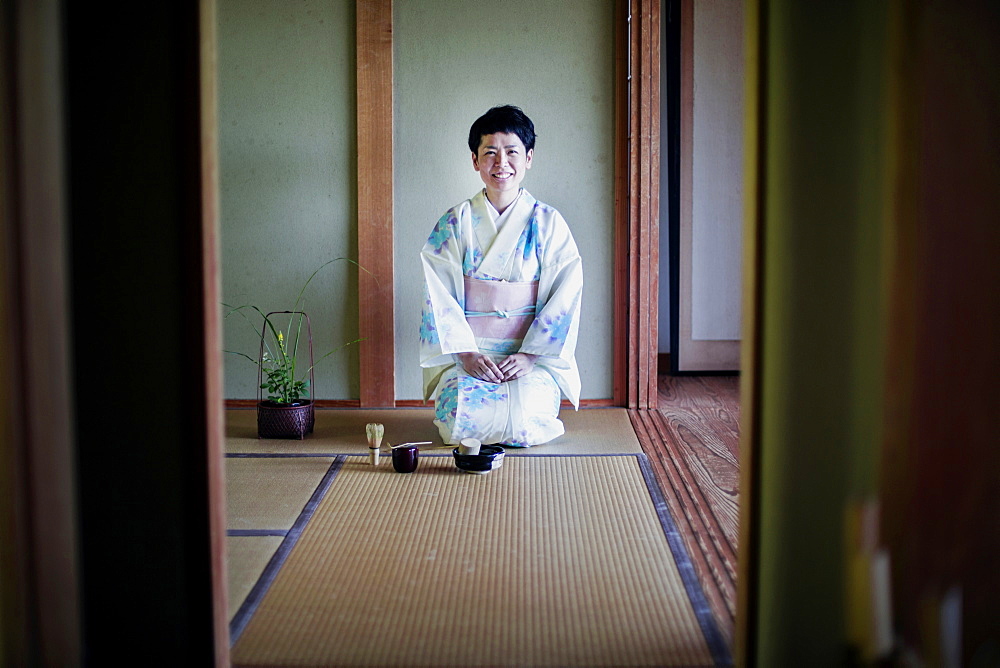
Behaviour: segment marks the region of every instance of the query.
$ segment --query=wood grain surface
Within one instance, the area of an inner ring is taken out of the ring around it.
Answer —
[[[658,410],[633,410],[628,412],[640,442],[650,461],[689,552],[711,608],[727,641],[732,643],[735,622],[739,483],[739,433],[740,425],[739,378],[732,376],[659,376]]]
[[[628,406],[629,356],[628,342],[629,322],[630,267],[629,254],[630,243],[629,228],[631,194],[629,173],[631,161],[629,130],[630,118],[629,106],[630,94],[628,75],[630,66],[629,55],[630,46],[628,32],[629,0],[616,0],[615,42],[616,46],[615,75],[615,181],[614,284],[614,362],[613,399],[616,406]]]
[[[395,397],[393,262],[393,193],[392,170],[384,167],[392,163],[393,110],[392,85],[392,0],[360,0],[357,4],[357,135],[358,169],[358,262],[365,269],[359,271],[361,405],[365,407],[392,407]]]
[[[628,156],[618,167],[628,169],[628,188],[615,196],[628,196],[627,206],[619,201],[619,216],[627,211],[628,219],[627,277],[628,281],[627,303],[619,290],[616,295],[627,307],[627,339],[626,350],[627,372],[619,376],[627,381],[626,392],[616,392],[616,399],[623,397],[628,408],[656,408],[656,375],[658,306],[659,190],[655,184],[659,184],[660,32],[660,0],[629,0],[628,55]],[[616,251],[621,253],[624,240],[616,238]]]

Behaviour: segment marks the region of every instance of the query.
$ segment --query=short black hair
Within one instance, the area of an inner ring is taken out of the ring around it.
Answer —
[[[477,155],[482,136],[500,132],[516,134],[521,140],[527,150],[532,150],[535,145],[536,136],[533,123],[521,109],[512,105],[495,106],[478,118],[472,125],[470,129],[468,144],[472,153]]]

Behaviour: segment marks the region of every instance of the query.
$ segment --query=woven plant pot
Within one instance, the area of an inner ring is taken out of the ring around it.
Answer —
[[[283,404],[264,399],[261,388],[263,377],[264,341],[267,334],[267,323],[273,315],[300,315],[305,318],[309,365],[309,385],[310,391],[315,388],[313,346],[310,317],[303,312],[293,311],[268,312],[261,333],[261,341],[258,362],[258,387],[257,406],[258,438],[281,439],[304,439],[306,435],[313,432],[315,417],[315,410],[312,400],[303,399],[292,404]]]
[[[268,401],[259,401],[257,409],[258,437],[272,439],[296,439],[303,440],[307,434],[312,433],[315,419],[314,407],[310,400],[304,400],[296,405],[279,404]]]

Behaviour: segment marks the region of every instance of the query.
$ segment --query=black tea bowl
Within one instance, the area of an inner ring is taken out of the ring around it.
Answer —
[[[481,474],[485,474],[494,469],[499,468],[502,464],[505,451],[501,446],[493,445],[482,445],[479,454],[473,455],[467,455],[461,454],[458,448],[453,449],[453,453],[456,465],[459,469],[468,473]]]

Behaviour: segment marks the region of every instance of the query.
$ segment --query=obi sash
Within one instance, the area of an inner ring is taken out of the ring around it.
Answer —
[[[523,339],[535,317],[538,281],[524,282],[491,281],[472,278],[465,276],[465,316],[475,336],[480,337],[504,339]]]

